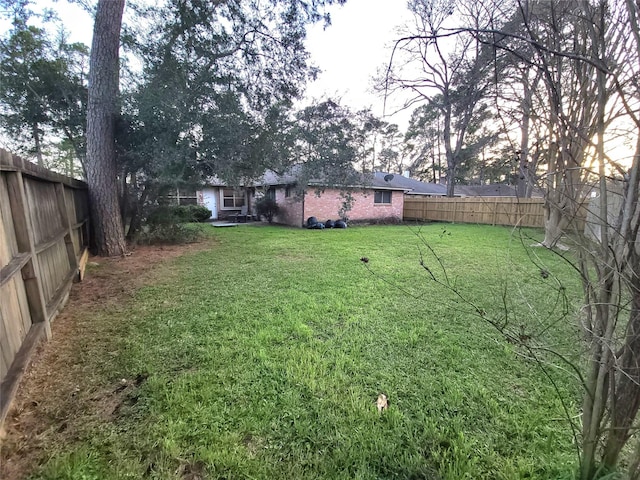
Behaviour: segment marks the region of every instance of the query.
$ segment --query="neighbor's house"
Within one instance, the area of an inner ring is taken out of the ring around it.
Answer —
[[[392,182],[396,185],[403,187],[407,196],[417,196],[440,197],[446,196],[447,190],[446,185],[440,183],[424,182],[410,177],[409,172],[405,171],[402,175],[392,174],[393,178]],[[379,181],[389,177],[390,174],[386,172],[376,172],[375,176]],[[457,192],[455,196],[460,196]]]
[[[515,187],[507,184],[490,184],[488,185],[455,185],[454,188],[456,194],[469,197],[514,197],[518,195]]]
[[[517,191],[515,186],[504,184],[486,184],[482,185],[454,185],[454,197],[517,197]],[[442,183],[433,183],[420,181],[409,176],[409,172],[405,172],[402,176],[395,176],[394,182],[406,188],[405,195],[410,196],[418,196],[441,197],[446,196],[447,190],[446,184]],[[539,189],[535,188],[532,193],[532,197],[543,197],[543,192]],[[386,172],[376,172],[376,177],[381,179],[388,175]]]
[[[311,180],[303,193],[296,190],[297,179],[295,175],[288,174],[282,175],[269,171],[258,181],[240,188],[232,188],[213,178],[207,186],[197,193],[198,203],[212,210],[212,220],[223,219],[235,219],[236,215],[255,214],[255,201],[262,195],[273,197],[280,208],[280,212],[273,220],[278,223],[302,228],[309,217],[316,217],[318,221],[335,220],[346,217],[350,221],[402,221],[405,187],[399,184],[396,177],[384,179],[375,175],[361,176],[357,183],[339,187],[330,186],[321,180]],[[345,211],[345,203],[349,204]]]
[[[455,196],[480,197],[518,197],[517,190],[515,186],[504,184],[491,184],[487,185],[455,185]],[[531,195],[534,198],[542,198],[544,195],[542,191],[538,188],[534,188]]]

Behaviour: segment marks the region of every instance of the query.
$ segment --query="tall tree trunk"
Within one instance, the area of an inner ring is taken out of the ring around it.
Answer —
[[[63,127],[64,135],[71,145],[73,149],[76,159],[80,162],[84,176],[86,177],[86,153],[82,151],[82,150],[76,138],[68,127]],[[73,159],[70,161],[73,162]]]
[[[640,245],[638,237],[638,224],[640,220],[640,208],[638,201],[640,186],[640,134],[636,140],[636,150],[633,164],[630,170],[620,209],[620,229],[612,236],[613,250],[618,253],[621,275],[628,279],[627,289],[631,297],[630,315],[624,334],[622,347],[617,360],[615,392],[612,400],[610,429],[607,436],[603,454],[603,464],[612,469],[616,466],[621,451],[631,436],[631,430],[640,410]],[[638,442],[636,462],[630,466],[629,479],[640,478],[640,444]]]
[[[117,171],[115,157],[114,124],[119,86],[119,56],[120,32],[125,0],[99,0],[96,13],[91,51],[88,91],[87,128],[87,176],[93,225],[93,237],[97,254],[111,256],[125,254],[126,246],[118,199]]]
[[[556,205],[554,200],[547,198],[545,201],[545,218],[544,222],[545,226],[545,236],[542,242],[542,245],[548,248],[552,248],[557,246],[564,232],[564,216],[560,207]]]
[[[619,362],[619,371],[617,378],[611,424],[603,455],[603,464],[612,469],[616,466],[620,453],[630,436],[630,432],[640,407],[640,280],[636,278],[635,291],[633,296],[630,317],[625,336],[626,341]]]
[[[532,174],[536,173],[530,170],[529,159],[529,144],[530,122],[532,95],[532,89],[529,83],[528,70],[525,70],[522,74],[522,78],[523,94],[521,104],[522,111],[521,132],[518,177],[516,190],[518,198],[523,198],[530,197],[531,193],[530,186],[533,182]]]
[[[442,134],[440,126],[440,121],[438,117],[437,122],[437,163],[437,179],[433,181],[440,184],[442,181],[442,158],[441,141],[440,141]]]
[[[546,181],[544,211],[544,216],[545,236],[541,244],[547,248],[552,248],[557,245],[564,231],[565,223],[565,216],[563,211],[563,207],[565,200],[562,193],[561,163],[558,142],[554,133],[557,123],[553,119],[549,119],[549,147]]]
[[[443,136],[443,141],[445,149],[445,154],[447,163],[446,188],[446,197],[454,197],[455,175],[457,165],[452,146],[451,119],[451,106],[445,102],[449,101],[448,96],[444,95],[444,100],[445,104],[444,111]]]
[[[131,206],[129,214],[130,218],[129,226],[127,231],[126,238],[131,242],[135,241],[142,227],[142,215],[143,209],[150,192],[150,186],[143,184],[141,187],[134,175],[131,182],[135,195],[134,194],[135,201],[131,202]]]
[[[44,166],[40,136],[39,124],[36,121],[32,126],[32,133],[35,145],[37,161],[38,166],[43,167]]]
[[[640,438],[638,438],[635,447],[634,452],[631,458],[633,459],[628,471],[629,480],[640,480]]]

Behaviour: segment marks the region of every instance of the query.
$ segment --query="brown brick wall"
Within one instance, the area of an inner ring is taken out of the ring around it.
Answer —
[[[404,195],[402,191],[392,191],[392,199],[391,204],[374,204],[374,192],[371,190],[355,191],[351,193],[354,200],[351,210],[347,212],[347,216],[350,221],[360,221],[393,218],[400,220],[402,219],[403,211]],[[327,189],[318,197],[314,191],[310,190],[305,196],[304,213],[305,219],[314,215],[319,221],[323,222],[329,219],[336,220],[340,218],[338,213],[342,206],[344,200],[340,195],[340,191],[336,189]]]
[[[340,210],[344,201],[339,189],[325,189],[318,198],[315,189],[311,186],[303,201],[292,192],[292,196],[285,198],[285,188],[276,188],[276,201],[280,208],[280,214],[273,219],[275,223],[284,224],[297,227],[304,227],[308,217],[314,216],[321,222],[328,220],[338,220]],[[403,219],[404,195],[403,191],[392,191],[392,204],[374,204],[374,190],[358,190],[350,193],[354,199],[351,210],[347,212],[348,221],[358,221],[379,220],[393,218],[399,220]],[[238,212],[229,210],[218,211],[219,219],[232,218]],[[250,199],[250,206],[255,206],[255,196]],[[218,195],[218,207],[221,200]]]

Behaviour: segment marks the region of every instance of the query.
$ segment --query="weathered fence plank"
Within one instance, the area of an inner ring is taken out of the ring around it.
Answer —
[[[50,324],[67,298],[73,279],[77,276],[79,259],[86,255],[89,237],[89,216],[87,187],[84,183],[41,168],[0,149],[0,294],[0,425],[4,420],[20,379],[40,338],[51,336]]]
[[[486,197],[421,197],[417,198],[405,197],[403,218],[406,220],[437,221],[532,227],[544,227],[544,200],[540,198]]]
[[[20,253],[28,253],[30,258],[22,269],[22,277],[26,291],[32,322],[45,322],[45,330],[50,337],[50,329],[47,321],[45,303],[42,286],[42,277],[40,273],[40,266],[35,257],[35,247],[31,225],[30,213],[27,204],[23,178],[21,171],[7,173],[7,182],[9,197],[9,202],[12,213],[16,244]]]

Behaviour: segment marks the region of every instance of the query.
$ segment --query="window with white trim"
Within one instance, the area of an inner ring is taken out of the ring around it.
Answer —
[[[226,188],[222,190],[222,209],[237,209],[242,207],[245,203],[244,192],[238,191],[234,189],[228,189]]]
[[[387,190],[376,190],[378,191],[374,191],[374,204],[391,204],[392,196],[392,192]]]

